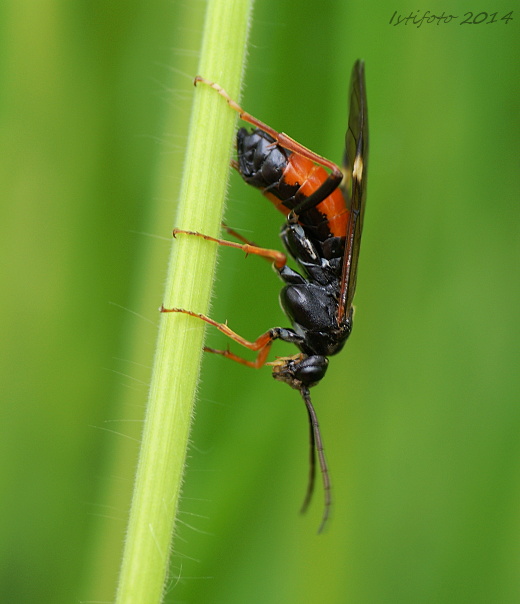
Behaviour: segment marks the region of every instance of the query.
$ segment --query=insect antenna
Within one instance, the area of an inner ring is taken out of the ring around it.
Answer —
[[[324,492],[324,506],[321,523],[318,532],[322,532],[329,518],[332,501],[331,492],[331,486],[327,463],[325,457],[318,420],[310,396],[309,389],[302,385],[300,392],[305,403],[309,417],[310,427],[310,445],[311,445],[309,481],[306,495],[302,509],[302,513],[306,510],[311,499],[314,488],[315,476],[315,457],[317,452],[318,456]]]
[[[307,510],[313,494],[315,484],[316,466],[316,452],[314,430],[312,419],[312,416],[308,410],[310,431],[309,448],[309,473],[308,484],[306,494],[301,508],[300,513],[304,514]]]

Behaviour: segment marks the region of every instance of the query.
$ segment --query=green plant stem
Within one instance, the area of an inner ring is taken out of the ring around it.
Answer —
[[[118,604],[154,604],[162,601],[180,495],[202,350],[204,325],[202,321],[182,314],[169,313],[161,315],[157,345],[142,442],[116,600]],[[216,236],[219,231],[229,171],[229,162],[236,116],[219,95],[204,85],[194,89],[194,100],[183,180],[175,226]],[[234,97],[238,96],[244,61],[252,0],[208,0],[199,71],[200,75],[218,82]],[[195,237],[179,236],[173,243],[164,301],[165,307],[177,307],[207,313],[217,251],[217,245]]]

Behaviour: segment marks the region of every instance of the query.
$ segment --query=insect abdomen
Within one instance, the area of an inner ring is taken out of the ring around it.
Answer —
[[[271,136],[259,129],[249,132],[243,127],[237,134],[238,169],[245,182],[260,189],[279,211],[286,215],[300,203],[320,187],[327,178],[328,174],[325,169],[304,157],[280,147]],[[345,237],[349,213],[341,190],[337,189],[315,207],[299,215],[299,222],[310,229],[317,240],[324,241],[331,237]]]

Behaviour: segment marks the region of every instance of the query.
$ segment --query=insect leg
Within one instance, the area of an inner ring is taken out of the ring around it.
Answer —
[[[272,342],[277,339],[281,339],[285,341],[295,343],[301,341],[301,337],[291,330],[278,327],[272,328],[260,336],[252,342],[247,340],[232,330],[224,323],[219,323],[203,314],[179,308],[166,308],[162,306],[160,311],[164,313],[182,313],[199,319],[216,328],[230,338],[242,346],[258,353],[257,357],[253,362],[238,356],[228,350],[218,350],[207,347],[204,348],[205,351],[221,355],[232,360],[253,368],[260,368],[265,364]]]
[[[200,76],[196,76],[194,83],[196,85],[200,82],[209,86],[221,95],[227,102],[229,106],[239,114],[240,119],[260,129],[268,134],[275,140],[277,144],[284,148],[310,160],[330,170],[331,172],[326,180],[321,184],[319,188],[294,208],[293,212],[297,215],[302,212],[309,210],[316,206],[333,192],[339,185],[343,178],[343,172],[335,163],[312,151],[283,132],[278,132],[268,125],[253,116],[244,110],[237,102],[233,100],[221,86]]]
[[[233,229],[225,224],[226,223],[222,223],[222,228],[225,229],[228,234],[242,242],[250,245],[255,247],[259,247],[253,241],[249,240]]]
[[[173,232],[174,239],[178,234],[182,234],[199,237],[205,240],[212,241],[220,245],[243,250],[247,255],[252,254],[266,258],[273,262],[274,266],[279,270],[283,268],[286,264],[286,255],[279,251],[260,247],[249,243],[242,243],[242,244],[212,237],[198,232],[178,229],[174,229]]]

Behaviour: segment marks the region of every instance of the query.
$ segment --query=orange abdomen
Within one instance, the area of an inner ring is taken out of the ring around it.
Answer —
[[[308,223],[310,218],[315,227],[324,222],[328,224],[328,230],[332,236],[341,237],[346,235],[349,213],[342,191],[338,188],[314,208],[300,217],[302,223]],[[287,185],[298,186],[300,193],[307,197],[317,190],[329,175],[324,168],[315,164],[310,160],[293,152],[289,157],[286,167],[283,173],[283,179]],[[284,205],[284,201],[270,193],[265,194],[285,216],[290,212],[290,208]]]

